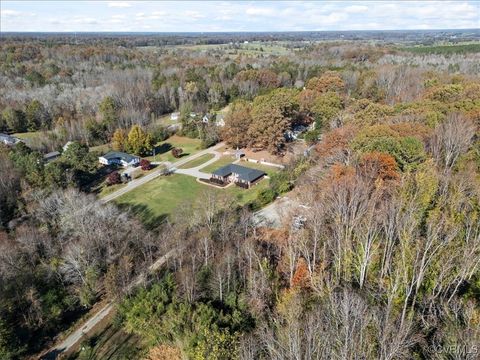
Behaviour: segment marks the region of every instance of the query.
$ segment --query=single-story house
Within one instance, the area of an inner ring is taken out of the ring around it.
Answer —
[[[4,143],[6,145],[10,145],[8,146],[14,145],[21,141],[21,140],[17,138],[7,134],[0,133],[0,142]]]
[[[99,162],[104,165],[111,165],[115,164],[120,165],[124,167],[131,166],[137,166],[140,162],[140,157],[121,152],[111,151],[104,155],[99,157]]]
[[[57,158],[61,155],[60,152],[56,151],[52,151],[54,152],[50,152],[44,155],[43,156],[43,160],[47,163],[48,163],[56,159]]]
[[[177,121],[179,118],[180,114],[179,112],[175,112],[170,115],[170,119],[173,121]]]
[[[227,183],[234,183],[240,187],[249,188],[255,183],[260,180],[266,175],[263,171],[242,166],[235,164],[229,164],[218,169],[213,172],[210,179],[213,182],[224,184]]]

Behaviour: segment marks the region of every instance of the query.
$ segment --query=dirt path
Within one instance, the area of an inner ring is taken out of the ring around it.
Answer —
[[[56,359],[61,353],[67,353],[72,350],[73,347],[77,345],[88,336],[90,331],[107,316],[114,310],[114,303],[109,302],[93,315],[80,327],[67,336],[64,340],[54,346],[46,353],[40,356],[40,359],[45,360]],[[177,249],[173,249],[158,259],[151,265],[149,267],[147,273],[152,273],[160,269],[173,255],[177,253]],[[146,280],[146,273],[140,275],[132,282],[127,290],[129,290],[141,284]]]

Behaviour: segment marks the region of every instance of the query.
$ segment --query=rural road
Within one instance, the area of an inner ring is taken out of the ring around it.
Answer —
[[[74,346],[79,343],[86,334],[91,330],[114,309],[113,303],[109,302],[93,315],[79,328],[74,331],[61,342],[53,347],[45,354],[40,356],[40,359],[45,360],[52,360],[57,358],[59,354],[67,352]],[[152,264],[149,266],[148,271],[150,273],[154,272],[163,266],[177,251],[177,249],[173,249],[158,259]],[[128,290],[143,283],[146,278],[146,274],[140,274],[129,286]]]
[[[154,179],[162,174],[162,170],[160,169],[149,174],[143,177],[131,181],[124,187],[106,196],[101,199],[102,202],[106,203],[115,199],[136,188]],[[197,153],[183,158],[173,163],[171,163],[171,167],[176,168],[185,164],[190,161],[198,158],[206,154],[213,152],[218,149],[225,145],[223,142],[221,142],[212,147],[208,148]]]
[[[55,359],[61,354],[70,351],[73,347],[81,342],[85,336],[91,330],[107,316],[114,309],[114,305],[111,301],[94,314],[79,328],[74,331],[62,341],[50,349],[47,353],[40,356],[40,359],[46,360]],[[275,226],[279,226],[281,221],[283,210],[291,206],[291,202],[286,196],[276,201],[258,212],[254,215],[258,224],[267,224]],[[223,146],[225,143],[220,143],[212,147],[201,151],[196,154],[184,158],[170,165],[179,173],[185,173],[185,169],[178,169],[178,167],[207,153],[214,153],[215,157],[201,165],[189,170],[203,174],[198,169],[207,165],[217,160],[220,155],[215,150]],[[137,180],[132,181],[125,187],[103,198],[102,202],[106,203],[132,190],[161,175],[161,171],[155,171]],[[163,266],[179,249],[172,249],[149,266],[147,273],[140,274],[129,286],[130,289],[143,283],[146,279],[148,273],[153,273]],[[194,175],[192,172],[187,175]]]
[[[59,354],[67,352],[84,338],[84,336],[106,317],[114,308],[111,302],[104,306],[87,320],[82,326],[74,331],[61,342],[53,347],[45,354],[40,356],[40,359],[48,360],[57,358]],[[126,193],[152,180],[161,175],[161,169],[136,180],[131,181],[127,186],[112,193],[100,200],[105,203],[109,202]],[[200,157],[205,154],[210,153],[215,153],[215,158],[208,161],[210,163],[217,160],[220,154],[214,150],[224,146],[224,142],[199,152],[193,155],[185,157],[171,164],[174,169],[185,164],[190,161]],[[149,274],[154,272],[164,265],[171,256],[174,255],[177,249],[173,249],[155,261],[148,269]],[[129,286],[130,289],[143,283],[146,278],[146,274],[140,274]],[[208,165],[207,162],[200,167]],[[201,166],[194,168],[200,173],[197,169]]]

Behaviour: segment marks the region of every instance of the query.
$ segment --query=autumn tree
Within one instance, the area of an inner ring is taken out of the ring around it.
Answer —
[[[292,89],[279,89],[267,94],[254,99],[252,111],[252,122],[249,128],[248,134],[251,146],[261,149],[267,149],[273,153],[281,153],[286,142],[285,133],[295,121],[298,114],[298,110],[299,106],[296,97],[297,91]]]
[[[153,141],[151,136],[147,133],[138,125],[133,125],[128,135],[128,145],[127,149],[131,152],[138,155],[142,155],[147,153],[153,149]]]
[[[345,83],[342,78],[338,72],[331,71],[327,71],[319,77],[314,77],[309,80],[306,86],[307,89],[314,90],[320,93],[325,93],[331,91],[339,93],[343,92],[345,89]]]
[[[125,149],[128,145],[128,142],[127,135],[124,129],[118,128],[113,134],[111,144],[112,142],[112,146],[113,150],[118,151],[125,151]]]
[[[237,147],[241,148],[246,147],[249,141],[248,131],[252,121],[251,111],[252,107],[249,102],[239,101],[230,105],[229,111],[225,117],[225,125],[222,130],[222,137],[228,144],[235,148]]]

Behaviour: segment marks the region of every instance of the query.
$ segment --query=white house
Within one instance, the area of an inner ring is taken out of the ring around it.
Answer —
[[[179,112],[175,112],[170,115],[170,119],[173,121],[177,121],[179,118],[180,114]]]
[[[0,142],[10,146],[15,144],[21,141],[21,140],[15,137],[11,136],[7,134],[0,133]]]
[[[133,166],[137,166],[140,162],[140,158],[136,156],[121,152],[111,151],[104,155],[99,158],[99,162],[104,165],[114,165],[112,164],[120,165],[124,167]]]
[[[212,115],[207,113],[207,114],[204,115],[202,119],[202,122],[205,123],[209,123],[209,122],[212,117]]]

